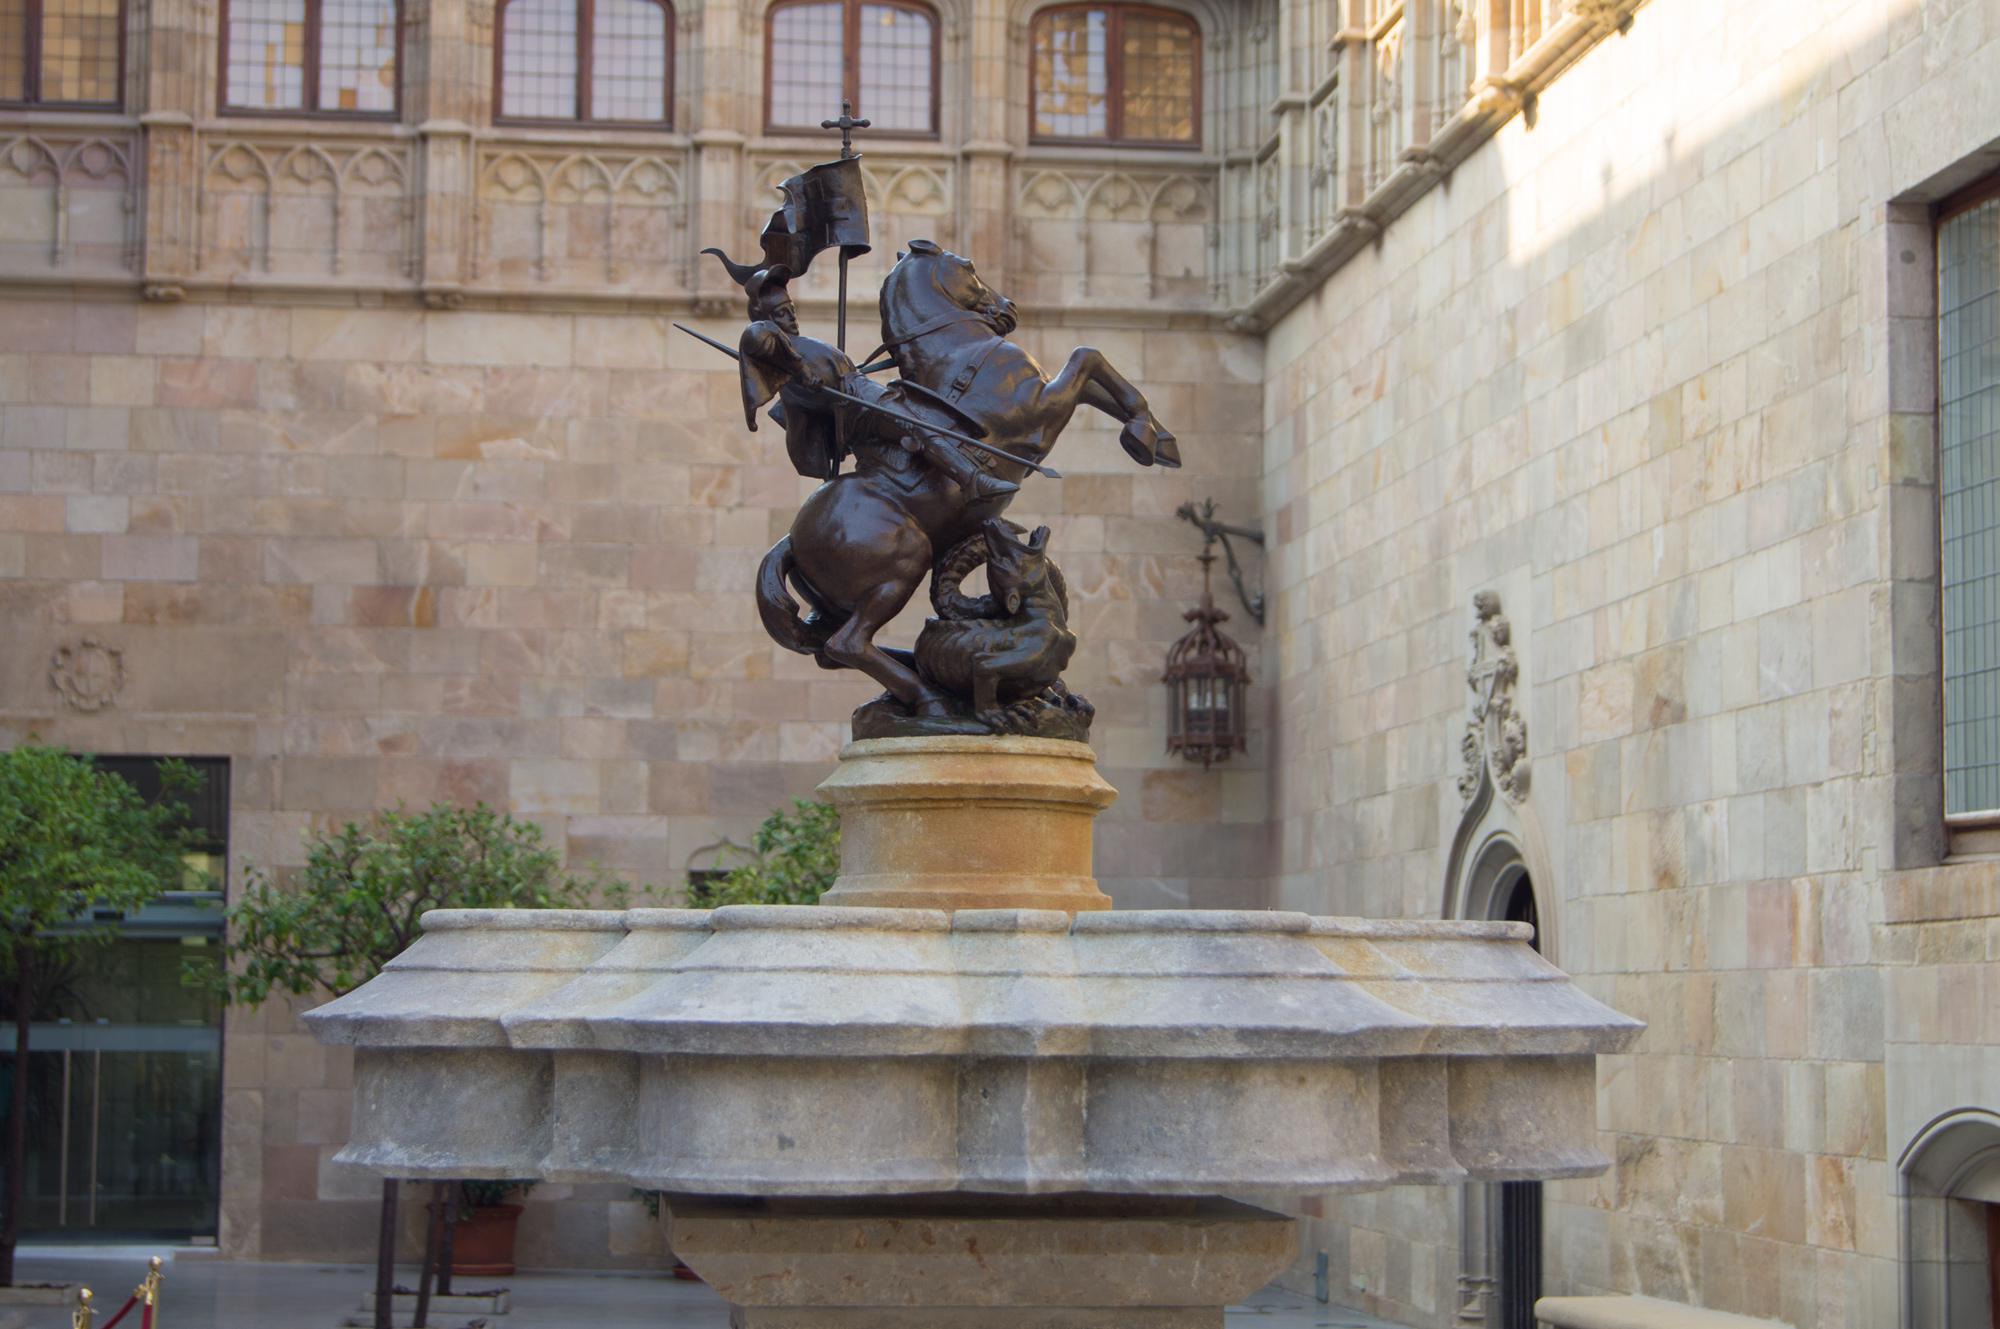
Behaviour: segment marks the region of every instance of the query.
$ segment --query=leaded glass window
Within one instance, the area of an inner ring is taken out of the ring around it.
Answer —
[[[663,0],[504,0],[498,40],[496,114],[500,119],[536,121],[569,120],[666,126],[670,117],[673,13]]]
[[[1192,147],[1199,142],[1200,42],[1194,20],[1176,12],[1131,5],[1062,7],[1038,13],[1031,28],[1031,106],[1033,138],[1044,140],[1091,140]]]
[[[121,101],[123,11],[120,0],[0,0],[0,102],[58,106],[116,108]]]
[[[805,0],[777,5],[770,14],[767,53],[767,122],[772,129],[817,129],[823,120],[839,115],[844,100],[878,132],[930,135],[936,132],[937,24],[931,11],[912,4],[854,0]]]
[[[1946,814],[2000,813],[2000,190],[1988,190],[1983,198],[1945,213],[1938,230],[1939,294],[1939,459]]]
[[[226,0],[222,105],[232,110],[389,116],[397,110],[399,19],[396,0]]]

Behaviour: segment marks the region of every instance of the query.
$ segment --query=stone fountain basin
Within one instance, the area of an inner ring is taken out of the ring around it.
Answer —
[[[1350,1190],[1405,1183],[1562,1177],[1598,1173],[1595,1057],[1627,1049],[1643,1026],[1598,1002],[1531,950],[1526,924],[1345,920],[1285,912],[960,910],[735,906],[714,910],[432,911],[422,938],[367,985],[304,1016],[322,1042],[355,1046],[355,1118],[341,1161],[392,1177],[611,1180],[682,1195],[836,1197],[950,1193],[1151,1195]]]

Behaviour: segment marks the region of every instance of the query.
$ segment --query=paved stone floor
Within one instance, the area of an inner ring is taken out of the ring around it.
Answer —
[[[334,1329],[348,1313],[357,1312],[373,1273],[355,1266],[263,1263],[194,1259],[172,1261],[167,1265],[157,1329]],[[726,1305],[704,1286],[665,1278],[622,1275],[527,1274],[504,1280],[512,1294],[512,1313],[495,1321],[494,1329],[727,1329]],[[19,1261],[19,1281],[83,1282],[95,1292],[102,1326],[143,1274],[148,1247],[82,1248],[23,1247]],[[1229,1329],[1395,1329],[1388,1322],[1269,1288],[1227,1314]],[[68,1309],[28,1309],[24,1329],[70,1329]],[[432,1316],[437,1329],[460,1329],[463,1322]]]

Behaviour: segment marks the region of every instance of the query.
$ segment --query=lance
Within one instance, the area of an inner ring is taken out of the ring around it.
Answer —
[[[852,131],[857,128],[869,128],[872,124],[867,118],[853,118],[851,102],[843,98],[841,116],[822,121],[822,129],[839,129],[841,136],[840,159],[846,160],[855,156],[851,144]],[[846,246],[842,245],[839,250],[838,285],[837,347],[844,352],[847,320],[849,257]]]
[[[1060,480],[1062,475],[1054,468],[1008,452],[998,447],[948,427],[927,422],[880,402],[873,402],[829,386],[814,385],[817,390],[839,399],[876,412],[919,430],[945,437],[1021,466],[1048,478]],[[742,358],[737,350],[694,329],[675,322],[673,326],[739,362]]]

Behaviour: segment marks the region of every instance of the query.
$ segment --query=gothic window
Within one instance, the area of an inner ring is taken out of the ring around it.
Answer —
[[[222,105],[227,110],[391,116],[398,106],[398,0],[224,0],[222,26]]]
[[[937,21],[929,8],[893,0],[788,0],[771,8],[767,38],[767,125],[774,130],[817,129],[823,120],[839,115],[843,100],[853,104],[855,115],[869,118],[873,131],[910,135],[934,135],[937,129]]]
[[[663,0],[503,0],[496,49],[496,117],[516,121],[583,121],[664,126],[670,121],[673,11]]]
[[[0,103],[113,108],[121,103],[122,43],[122,0],[0,0]]]
[[[1941,208],[1937,239],[1939,278],[1939,468],[1943,652],[1945,809],[1948,817],[2000,813],[2000,181]]]
[[[1196,146],[1199,141],[1200,38],[1194,20],[1175,12],[1135,5],[1090,5],[1048,9],[1035,16],[1031,31],[1031,137],[1044,141],[1082,140],[1165,146]]]

